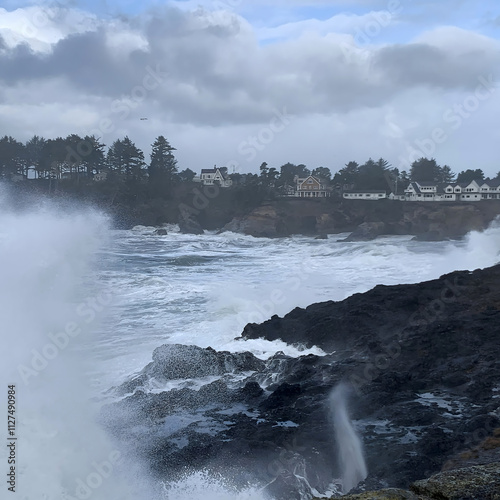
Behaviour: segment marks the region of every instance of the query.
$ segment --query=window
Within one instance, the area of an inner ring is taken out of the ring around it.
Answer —
[[[308,179],[307,182],[308,184],[312,184],[313,182],[313,180],[312,179]]]

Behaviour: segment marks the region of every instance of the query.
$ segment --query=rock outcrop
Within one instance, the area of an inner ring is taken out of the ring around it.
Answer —
[[[410,486],[411,491],[391,488],[343,496],[343,500],[500,500],[500,462],[485,465],[453,470],[436,474],[427,479],[417,481]]]
[[[414,202],[406,202],[387,200],[376,201],[348,200],[337,201],[329,200],[282,199],[263,204],[244,216],[237,217],[223,227],[223,230],[237,232],[258,237],[282,237],[294,234],[313,235],[352,232],[347,241],[366,241],[382,235],[413,235],[427,241],[434,241],[458,238],[473,230],[484,230],[500,213],[500,200],[488,200],[474,203]]]
[[[204,234],[204,231],[199,222],[193,215],[188,213],[189,212],[185,212],[180,215],[178,222],[180,232],[186,234],[192,234],[197,235]]]
[[[369,476],[352,492],[366,495],[352,498],[429,498],[462,498],[432,496],[438,481],[450,479],[449,470],[426,482],[419,482],[410,493],[388,492],[393,497],[367,496],[365,491],[392,488],[408,489],[410,484],[440,472],[445,464],[456,463],[457,458],[478,446],[500,426],[500,344],[498,334],[500,319],[500,265],[484,270],[454,272],[432,281],[413,285],[379,286],[368,292],[352,296],[341,302],[327,302],[295,309],[281,319],[275,316],[262,324],[247,325],[241,338],[281,339],[290,344],[321,347],[327,355],[305,355],[295,358],[278,353],[264,362],[249,353],[226,353],[186,346],[164,346],[154,351],[153,360],[138,376],[114,391],[123,399],[103,408],[102,420],[120,438],[125,452],[130,447],[146,461],[155,475],[168,480],[202,468],[230,478],[235,485],[258,484],[278,500],[303,500],[326,492],[341,493],[336,440],[331,417],[330,391],[342,380],[353,389],[349,400],[351,418],[363,442]]]

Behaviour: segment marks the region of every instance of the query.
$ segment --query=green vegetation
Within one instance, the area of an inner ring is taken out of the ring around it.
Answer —
[[[154,224],[177,221],[179,204],[191,205],[202,185],[194,180],[197,173],[189,169],[179,170],[175,149],[163,135],[154,140],[148,158],[128,136],[115,141],[108,147],[96,137],[71,134],[65,138],[45,139],[35,135],[24,144],[9,136],[0,137],[0,179],[19,190],[80,199],[130,214],[149,213],[147,220]],[[260,165],[258,174],[238,172],[228,174],[227,168],[221,167],[221,172],[232,179],[232,188],[220,189],[215,199],[210,200],[211,210],[218,210],[234,216],[253,209],[263,201],[293,194],[297,179],[313,174],[330,190],[332,200],[340,198],[344,190],[372,190],[401,191],[412,181],[452,182],[456,177],[449,166],[439,166],[435,159],[421,158],[412,163],[410,172],[400,171],[383,158],[376,160],[370,158],[362,165],[352,160],[333,174],[328,167],[320,166],[310,170],[306,165],[288,162],[280,166],[270,166],[265,162]],[[485,179],[482,170],[469,170],[458,173],[456,179],[459,183]]]

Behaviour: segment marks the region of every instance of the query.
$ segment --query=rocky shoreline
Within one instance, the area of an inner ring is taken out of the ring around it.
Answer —
[[[352,498],[490,498],[495,496],[425,496],[429,490],[414,490],[406,496],[367,496],[367,491],[391,488],[408,489],[410,485],[450,467],[479,466],[499,462],[497,441],[490,441],[493,452],[472,454],[466,463],[460,454],[475,449],[500,427],[500,269],[500,265],[483,270],[454,272],[435,280],[413,285],[379,286],[363,294],[356,294],[340,302],[329,301],[295,309],[282,318],[275,316],[262,324],[247,324],[241,337],[242,347],[247,338],[281,339],[290,344],[321,347],[326,355],[305,355],[295,358],[279,353],[264,361],[247,352],[232,353],[179,345],[165,345],[156,349],[151,363],[138,375],[110,393],[121,400],[104,407],[101,420],[121,441],[125,454],[129,448],[142,457],[155,477],[171,480],[202,468],[227,477],[237,488],[253,483],[279,500],[302,500],[324,495],[338,497],[341,492],[338,446],[332,423],[330,393],[340,381],[350,385],[349,409],[353,423],[363,442],[369,476],[352,492],[365,495]]]
[[[345,241],[367,241],[383,235],[412,235],[422,240],[431,241],[460,238],[472,230],[484,230],[500,213],[500,200],[490,200],[474,203],[405,202],[386,200],[377,201],[345,200],[333,203],[328,200],[292,200],[282,199],[262,204],[247,215],[234,218],[221,229],[225,231],[231,231],[259,237],[285,237],[293,234],[314,235],[338,234],[348,232],[352,233]]]

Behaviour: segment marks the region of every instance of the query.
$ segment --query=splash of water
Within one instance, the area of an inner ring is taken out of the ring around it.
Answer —
[[[347,410],[347,405],[348,387],[343,383],[339,383],[332,391],[329,398],[330,408],[333,420],[335,436],[338,448],[338,454],[342,475],[342,489],[344,494],[351,490],[361,481],[367,477],[367,469],[364,457],[362,444],[361,440],[353,426]]]
[[[0,187],[0,275],[0,313],[2,345],[7,348],[0,367],[0,379],[15,386],[17,453],[15,457],[15,494],[26,500],[68,500],[80,498],[129,500],[136,497],[122,479],[120,453],[95,420],[95,409],[90,401],[90,391],[85,373],[87,360],[78,349],[82,341],[92,335],[104,308],[99,291],[86,286],[96,253],[107,234],[107,217],[88,209],[66,207],[64,211],[57,207],[46,206],[35,211],[11,212],[5,204]],[[7,465],[6,447],[1,447],[0,460]],[[7,414],[3,395],[0,405],[3,414]]]

